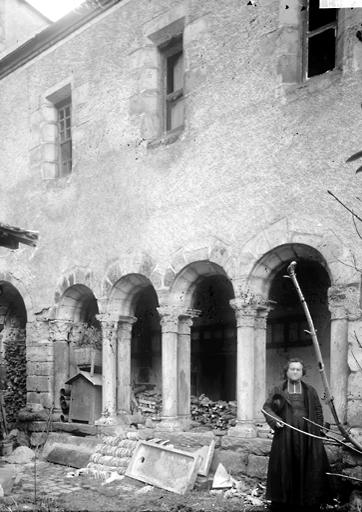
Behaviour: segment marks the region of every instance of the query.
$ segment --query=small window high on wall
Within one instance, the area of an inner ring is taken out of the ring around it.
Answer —
[[[56,105],[56,107],[58,114],[58,130],[59,152],[59,164],[60,176],[64,176],[70,174],[72,170],[72,143],[71,108],[71,98],[68,97]]]
[[[164,63],[164,123],[165,131],[167,132],[183,126],[184,122],[184,107],[183,103],[184,85],[184,62],[183,55],[182,38],[178,38],[173,40],[164,47],[160,49],[163,57]]]
[[[337,21],[338,17],[338,9],[319,9],[319,0],[307,0],[307,4],[306,35],[304,45],[304,75],[307,78],[322,74],[328,71],[333,70],[336,66]]]

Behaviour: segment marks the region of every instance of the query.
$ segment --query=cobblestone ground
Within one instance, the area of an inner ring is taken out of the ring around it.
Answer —
[[[0,499],[0,512],[29,511],[33,510],[59,512],[77,511],[104,512],[110,511],[119,512],[217,512],[267,511],[267,506],[252,507],[239,498],[226,500],[220,495],[214,494],[196,487],[193,491],[182,496],[149,486],[135,480],[127,478],[106,484],[101,481],[83,476],[68,477],[75,472],[74,468],[49,463],[37,460],[35,469],[34,462],[22,465],[15,465],[0,463],[1,467],[13,468],[16,473],[15,483],[10,495]]]

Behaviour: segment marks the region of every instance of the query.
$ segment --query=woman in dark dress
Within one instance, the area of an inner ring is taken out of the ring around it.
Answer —
[[[282,424],[281,420],[301,430],[320,436],[320,429],[302,418],[305,417],[323,426],[323,415],[320,401],[315,389],[301,380],[305,372],[304,363],[299,359],[289,359],[284,371],[285,381],[281,386],[273,389],[263,407],[265,411],[274,417],[266,416],[266,420],[274,431],[268,469],[266,498],[272,501],[272,511],[317,511],[322,503],[330,497],[330,490],[326,473],[329,469],[329,464],[322,440],[302,434]]]

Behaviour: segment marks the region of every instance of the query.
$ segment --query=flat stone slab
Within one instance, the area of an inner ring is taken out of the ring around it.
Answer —
[[[139,441],[126,472],[126,476],[130,477],[175,493],[183,494],[192,489],[196,479],[201,460],[197,455],[173,449],[166,446],[161,446],[143,441]]]
[[[49,452],[46,458],[47,461],[50,462],[80,469],[87,466],[91,455],[89,451],[81,450],[77,449],[73,447],[69,447],[65,445],[55,444]]]

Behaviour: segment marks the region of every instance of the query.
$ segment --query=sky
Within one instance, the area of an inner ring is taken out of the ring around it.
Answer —
[[[28,0],[26,1],[51,20],[55,21],[60,18],[79,5],[84,1],[82,0]]]

